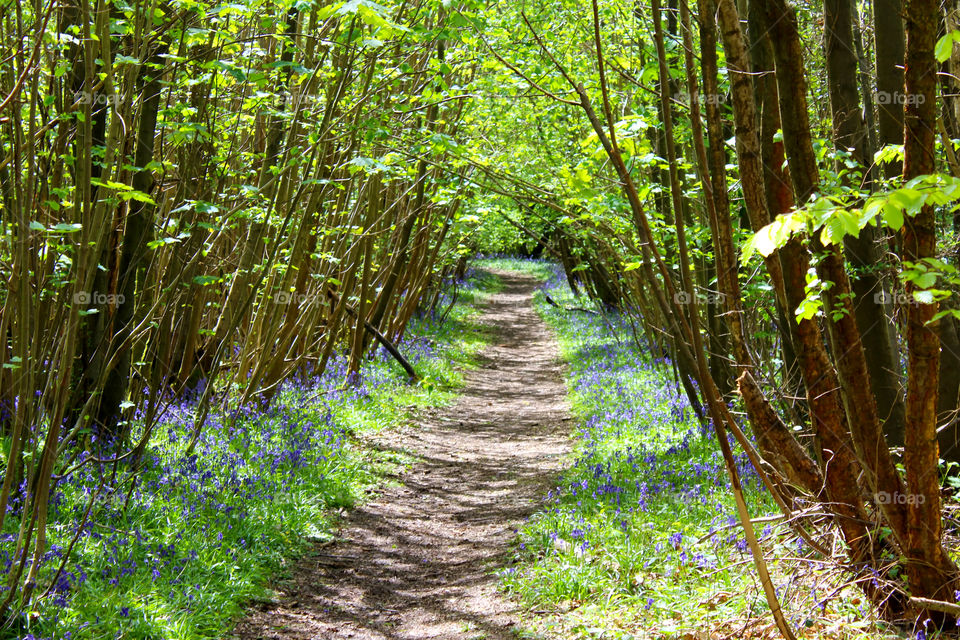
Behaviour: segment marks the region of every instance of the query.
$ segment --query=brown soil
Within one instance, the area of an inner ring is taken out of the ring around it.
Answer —
[[[294,571],[291,582],[280,585],[280,601],[252,610],[233,632],[239,639],[479,639],[516,638],[515,629],[520,622],[517,604],[498,593],[493,570],[506,564],[509,547],[518,526],[534,511],[554,480],[566,447],[569,415],[555,341],[530,304],[536,280],[516,274],[500,273],[506,287],[485,306],[481,321],[493,338],[480,357],[480,367],[468,373],[465,390],[454,405],[420,414],[412,427],[379,438],[378,446],[407,450],[419,460],[401,476],[399,485],[387,489],[345,517],[337,544],[313,550]]]

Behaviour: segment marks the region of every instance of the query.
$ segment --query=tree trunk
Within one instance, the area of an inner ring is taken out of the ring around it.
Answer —
[[[860,333],[871,388],[875,398],[878,414],[884,425],[884,432],[894,445],[903,445],[904,412],[898,364],[890,333],[891,323],[886,314],[883,283],[877,268],[881,258],[876,245],[876,228],[867,225],[858,237],[845,238],[844,254],[856,273],[850,285],[855,294],[854,309],[856,323]],[[873,160],[864,154],[867,147],[867,132],[861,113],[856,72],[857,64],[853,39],[853,3],[849,0],[824,0],[824,30],[834,142],[838,153],[848,151],[865,173]],[[838,172],[843,162],[837,159]]]
[[[940,355],[940,342],[936,326],[930,324],[939,305],[913,302],[906,305],[908,362],[907,374],[905,462],[907,486],[918,499],[908,505],[908,533],[905,548],[907,556],[907,573],[912,595],[954,602],[957,570],[943,549],[940,490],[938,474],[937,407]],[[936,126],[936,99],[937,67],[934,55],[939,9],[936,0],[912,0],[907,3],[906,22],[905,93],[915,98],[907,101],[905,113],[904,154],[904,180],[935,172],[934,146]],[[915,217],[907,217],[902,232],[903,260],[913,262],[936,256],[936,221],[933,207],[924,207]],[[916,288],[908,281],[907,294]]]
[[[112,341],[117,351],[115,364],[109,373],[100,401],[97,420],[108,432],[117,433],[122,411],[121,406],[129,389],[133,346],[129,342],[136,319],[135,312],[144,282],[144,277],[149,261],[147,246],[153,235],[153,204],[133,199],[128,202],[129,209],[126,219],[119,267],[117,308],[115,317],[116,329]],[[157,119],[160,101],[162,71],[145,65],[142,70],[143,75],[142,102],[138,127],[134,165],[140,169],[134,173],[132,186],[135,191],[149,194],[153,185],[153,172],[147,168],[153,158]],[[158,51],[148,64],[153,65],[162,62]]]
[[[878,118],[877,118],[879,146],[903,144],[904,130],[904,104],[898,97],[903,95],[904,87],[904,74],[903,70],[905,43],[902,0],[874,0],[873,9],[877,87]],[[898,176],[902,171],[900,162],[891,162],[884,165],[884,174],[888,179]]]

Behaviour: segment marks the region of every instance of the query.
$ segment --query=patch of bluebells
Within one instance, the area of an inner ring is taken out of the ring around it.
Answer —
[[[530,562],[541,563],[543,574],[557,570],[550,562],[572,562],[592,567],[590,553],[615,556],[622,575],[636,575],[637,571],[668,576],[679,571],[708,573],[725,563],[730,555],[746,552],[746,543],[738,529],[724,526],[736,520],[727,472],[712,429],[698,421],[682,388],[672,379],[672,364],[666,356],[653,354],[644,344],[638,345],[627,317],[609,312],[605,318],[592,314],[564,311],[542,304],[541,311],[560,336],[569,365],[568,388],[579,419],[574,434],[575,459],[558,486],[548,492],[546,508],[527,525],[522,536]],[[562,271],[558,268],[542,288],[553,299],[568,307],[588,306],[573,297]],[[745,454],[739,454],[736,460],[746,494],[756,501],[760,483]],[[631,589],[630,580],[612,588]],[[535,568],[529,574],[535,581],[539,571]],[[566,548],[576,552],[567,559]]]
[[[54,579],[73,537],[77,537],[66,566],[51,586],[49,596],[38,603],[40,632],[32,619],[27,637],[90,638],[132,633],[138,637],[152,636],[165,624],[177,628],[176,616],[193,616],[205,626],[217,615],[226,623],[242,599],[256,593],[268,567],[294,548],[297,536],[315,523],[325,501],[336,504],[355,472],[345,457],[355,412],[369,405],[371,397],[389,395],[406,378],[384,349],[379,349],[351,384],[344,385],[350,361],[346,353],[335,354],[321,376],[307,370],[287,379],[271,402],[256,402],[230,413],[211,410],[192,453],[186,453],[203,384],[175,399],[165,398],[148,447],[135,470],[130,456],[114,465],[96,462],[89,452],[77,447],[73,465],[77,470],[55,482],[51,495],[49,545],[38,568],[41,588]],[[399,346],[411,363],[429,368],[446,355],[436,341],[418,334],[438,334],[438,319],[421,317]],[[0,535],[0,565],[9,572],[15,557],[16,534]],[[17,522],[22,503],[17,492],[10,501],[8,522]],[[95,502],[89,520],[83,522],[89,500]],[[112,443],[101,442],[96,449],[102,454]],[[153,602],[142,601],[145,589]]]

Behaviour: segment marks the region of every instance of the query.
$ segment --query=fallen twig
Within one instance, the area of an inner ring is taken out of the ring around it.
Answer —
[[[561,305],[555,301],[548,295],[544,294],[545,299],[550,305],[568,312],[573,311],[578,311],[590,314],[597,315],[601,315],[595,310],[589,309],[582,307],[566,307]]]
[[[910,603],[924,609],[936,611],[949,614],[955,616],[960,616],[960,605],[926,598],[916,597],[910,597],[909,600]]]
[[[374,326],[364,319],[363,324],[366,331],[372,335],[381,345],[385,347],[392,357],[401,365],[408,375],[411,383],[419,381],[420,378],[413,367],[404,357],[394,345]],[[350,304],[344,304],[345,308],[352,317],[356,317],[356,311]],[[335,292],[328,290],[327,294],[337,302],[341,299]]]

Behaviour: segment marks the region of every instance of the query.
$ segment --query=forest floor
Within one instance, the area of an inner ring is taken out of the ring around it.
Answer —
[[[494,570],[504,565],[516,532],[556,482],[568,444],[570,415],[556,339],[532,307],[531,296],[539,283],[534,277],[502,272],[503,289],[488,301],[479,322],[489,333],[490,345],[479,355],[479,367],[467,373],[465,387],[454,405],[420,412],[408,427],[377,435],[371,445],[413,455],[417,461],[381,493],[345,516],[336,543],[316,546],[276,587],[277,600],[254,607],[231,634],[238,639],[339,639],[516,638],[521,624],[517,605],[499,593]]]

